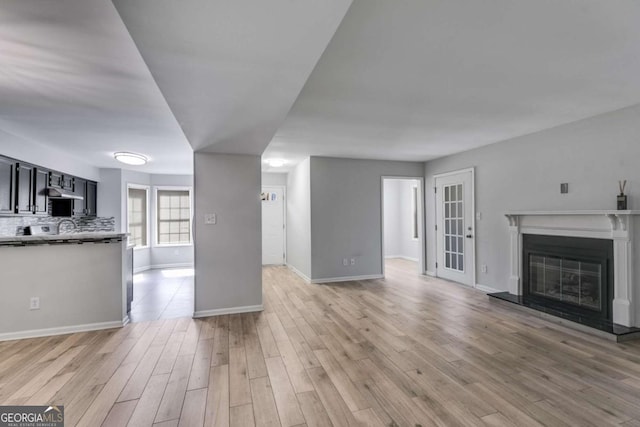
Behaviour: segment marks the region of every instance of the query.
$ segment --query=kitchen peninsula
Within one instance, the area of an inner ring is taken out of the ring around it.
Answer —
[[[125,285],[126,279],[126,234],[110,232],[87,232],[55,235],[25,236],[0,236],[0,341],[11,339],[120,327],[127,322]]]

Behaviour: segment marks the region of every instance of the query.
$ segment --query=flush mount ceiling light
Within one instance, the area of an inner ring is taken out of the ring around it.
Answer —
[[[114,158],[119,161],[128,165],[140,166],[146,164],[148,160],[146,156],[139,154],[127,152],[114,152]]]
[[[286,164],[286,160],[278,158],[274,158],[272,159],[268,159],[264,161],[270,166],[273,167],[281,167]]]

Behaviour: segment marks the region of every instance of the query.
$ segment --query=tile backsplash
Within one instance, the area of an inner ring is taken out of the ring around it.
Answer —
[[[10,236],[23,235],[25,226],[35,225],[56,224],[66,218],[58,217],[41,217],[17,216],[15,217],[0,217],[0,236]],[[115,231],[115,218],[111,217],[81,217],[73,219],[77,226],[76,232],[111,232]],[[73,225],[67,222],[62,225],[61,232],[73,232]]]

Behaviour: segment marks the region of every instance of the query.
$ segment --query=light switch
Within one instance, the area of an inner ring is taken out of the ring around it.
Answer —
[[[205,224],[211,225],[215,225],[217,222],[217,215],[214,213],[210,213],[212,214],[206,214],[205,217]]]

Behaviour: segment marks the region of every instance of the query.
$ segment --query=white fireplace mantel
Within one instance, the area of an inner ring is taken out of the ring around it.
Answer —
[[[592,210],[577,210],[575,211],[512,211],[505,214],[509,222],[510,240],[510,264],[509,293],[516,295],[522,295],[522,235],[530,234],[593,238],[614,240],[614,283],[613,322],[625,326],[635,326],[634,281],[634,236],[633,232],[636,219],[640,217],[640,211]]]

